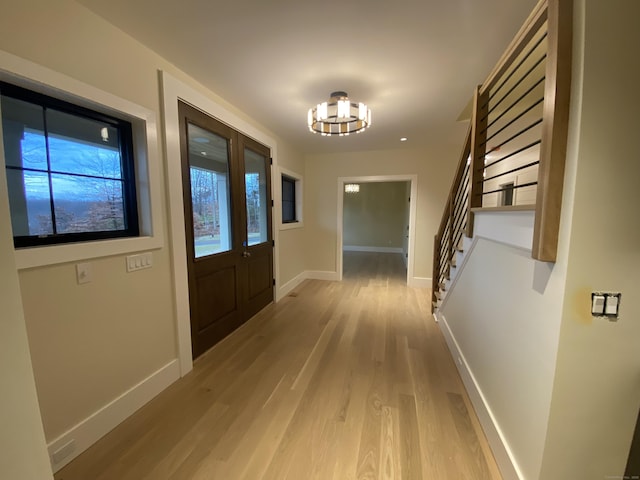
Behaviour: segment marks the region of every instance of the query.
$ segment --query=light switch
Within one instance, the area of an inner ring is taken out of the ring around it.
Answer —
[[[619,298],[619,294],[610,294],[606,296],[605,311],[605,315],[614,317],[618,317]]]
[[[153,266],[153,259],[152,252],[147,252],[141,254],[131,255],[126,257],[126,262],[127,272],[131,272],[143,269],[150,268]]]
[[[605,296],[602,294],[597,294],[593,293],[592,296],[592,305],[591,309],[592,315],[597,316],[601,316],[604,314],[605,302]]]

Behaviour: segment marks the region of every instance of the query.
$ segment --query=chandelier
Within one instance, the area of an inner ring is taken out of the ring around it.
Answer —
[[[332,92],[329,102],[324,102],[308,110],[308,126],[310,131],[314,133],[318,133],[324,136],[329,136],[336,135],[343,136],[362,131],[371,126],[371,111],[365,104],[352,102],[350,101],[346,92],[340,91]]]

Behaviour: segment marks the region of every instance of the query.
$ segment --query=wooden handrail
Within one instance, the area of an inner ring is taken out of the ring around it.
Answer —
[[[536,210],[532,251],[532,258],[542,261],[552,262],[556,260],[563,188],[569,116],[571,81],[572,51],[572,32],[573,2],[569,0],[548,0],[548,52],[547,56],[542,138],[538,176],[538,191],[536,199]]]
[[[547,19],[547,4],[548,0],[540,0],[512,41],[492,71],[482,85],[479,92],[481,95],[486,94],[492,89],[500,78],[511,65],[542,26]]]
[[[488,116],[488,102],[489,90],[481,94],[481,86],[478,86],[474,92],[471,132],[470,147],[471,158],[470,162],[470,186],[468,207],[467,236],[473,237],[474,215],[470,208],[482,207],[483,180],[484,162],[485,154],[484,147],[486,140]]]

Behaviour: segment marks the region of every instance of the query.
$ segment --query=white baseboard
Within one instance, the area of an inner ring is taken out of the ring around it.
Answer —
[[[403,253],[402,247],[389,247],[367,246],[348,246],[343,246],[343,251],[364,252],[392,253]]]
[[[48,451],[51,459],[53,471],[57,472],[88,448],[170,385],[180,378],[180,368],[179,363],[176,358],[130,389],[94,413],[48,444]],[[54,456],[64,458],[57,458],[54,462]]]
[[[283,298],[287,295],[299,285],[307,278],[307,273],[308,272],[304,271],[278,288],[276,295],[276,302],[280,301]]]
[[[431,288],[432,286],[432,278],[424,277],[411,277],[408,281],[408,286],[418,288]]]
[[[491,448],[504,480],[522,480],[523,478],[511,451],[479,386],[448,324],[444,315],[439,313],[436,320],[444,336],[475,410]]]
[[[338,272],[324,271],[305,271],[306,278],[309,279],[323,280],[332,281],[339,281],[339,276]]]

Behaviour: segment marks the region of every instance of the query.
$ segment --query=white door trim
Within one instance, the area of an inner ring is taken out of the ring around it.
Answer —
[[[277,163],[277,143],[272,137],[241,118],[216,101],[170,75],[166,72],[160,70],[160,81],[162,94],[166,157],[165,171],[167,188],[167,208],[170,228],[172,273],[173,277],[177,343],[178,356],[181,376],[186,375],[193,367],[189,302],[188,278],[186,259],[186,238],[184,228],[184,208],[182,191],[178,99],[190,104],[247,136],[252,138],[270,148],[273,164],[271,179],[272,183],[272,192],[276,191]],[[272,235],[276,245],[273,256],[274,266],[273,270],[276,281],[276,291],[279,284],[279,249],[278,228],[279,209],[273,208]]]
[[[337,193],[338,197],[337,206],[337,235],[336,258],[336,269],[338,280],[341,281],[343,274],[343,199],[344,185],[348,183],[396,182],[410,182],[410,188],[409,233],[409,242],[407,264],[407,285],[414,285],[414,259],[415,237],[415,229],[417,198],[417,182],[418,178],[417,174],[410,174],[408,175],[391,175],[369,176],[345,177],[338,177]]]

